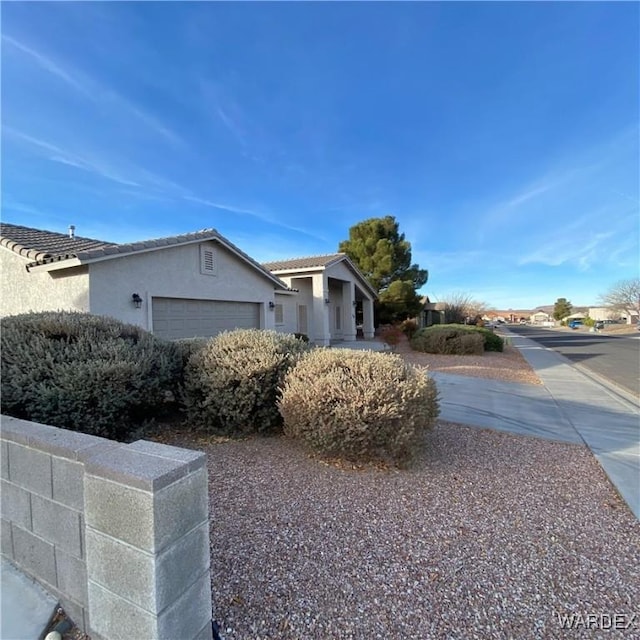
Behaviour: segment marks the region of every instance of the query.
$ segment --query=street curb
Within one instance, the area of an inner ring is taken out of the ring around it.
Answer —
[[[552,352],[558,356],[567,364],[573,367],[588,378],[602,387],[617,400],[629,406],[631,410],[636,411],[640,409],[640,399],[622,387],[591,370],[582,364],[573,362],[565,355],[551,348],[538,343],[532,338],[518,334],[518,333],[509,331],[509,335],[520,337],[536,342],[541,348]],[[517,348],[512,342],[512,347]]]
[[[612,394],[614,395],[617,400],[629,404],[631,409],[636,410],[640,410],[640,399],[622,387],[600,375],[594,372],[587,367],[581,364],[572,362],[564,356],[572,367],[574,367],[590,379],[603,387]]]

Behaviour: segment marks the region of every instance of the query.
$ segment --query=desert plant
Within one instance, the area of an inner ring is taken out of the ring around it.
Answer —
[[[2,411],[10,415],[87,433],[125,440],[131,432],[153,418],[163,409],[168,390],[172,392],[181,367],[180,355],[174,344],[160,340],[141,328],[110,318],[75,312],[46,312],[10,316],[3,319],[1,339],[2,355],[1,373]]]
[[[444,325],[436,326],[424,329],[417,332],[411,341],[411,347],[415,350],[427,353],[455,355],[480,355],[485,351],[484,338],[477,332],[461,330]]]
[[[422,329],[416,333],[411,343],[412,348],[416,350],[434,353],[460,353],[454,349],[459,349],[457,338],[461,335],[472,335],[476,334],[481,336],[483,340],[483,350],[502,352],[504,348],[504,342],[503,338],[495,333],[490,329],[473,325],[449,324],[438,325]],[[426,349],[436,348],[446,340],[454,342],[444,351],[430,351]],[[436,339],[428,336],[441,331],[445,331],[446,333]],[[471,349],[471,342],[466,340],[465,344],[467,349]],[[473,353],[473,350],[469,350],[465,353]]]
[[[355,461],[383,460],[398,463],[405,463],[415,456],[422,442],[423,433],[432,425],[439,412],[436,385],[422,370],[407,364],[398,355],[343,349],[317,349],[305,355],[287,375],[278,406],[283,417],[285,433],[304,442],[308,447],[324,456],[342,458]]]
[[[240,435],[254,432],[267,433],[279,427],[282,421],[276,405],[278,390],[286,373],[295,363],[300,356],[310,348],[304,341],[289,334],[253,329],[224,332],[209,341],[203,348],[192,355],[187,364],[185,374],[184,402],[188,417],[194,426],[203,427],[215,432],[230,435]]]
[[[504,341],[502,337],[498,335],[491,329],[484,327],[476,326],[478,327],[471,327],[471,330],[474,330],[482,336],[484,340],[484,351],[502,352],[504,348]]]

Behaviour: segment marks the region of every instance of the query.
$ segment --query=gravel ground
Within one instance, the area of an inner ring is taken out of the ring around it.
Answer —
[[[177,432],[172,444],[203,449],[208,455],[211,492],[211,537],[214,613],[225,639],[311,639],[551,638],[640,637],[640,527],[587,448],[440,422],[428,436],[424,454],[410,470],[338,468],[311,458],[297,444],[282,437],[211,443]],[[558,614],[639,615],[630,630],[566,631],[559,625]]]
[[[527,362],[518,349],[511,346],[506,346],[504,352],[485,352],[482,356],[462,355],[440,355],[423,353],[412,350],[407,341],[403,340],[395,349],[395,352],[402,356],[409,363],[423,367],[427,367],[432,371],[440,371],[445,373],[495,379],[503,381],[533,384],[543,384]]]

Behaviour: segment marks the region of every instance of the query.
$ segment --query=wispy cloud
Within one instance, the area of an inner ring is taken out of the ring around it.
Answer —
[[[2,34],[2,40],[28,57],[44,70],[60,79],[87,97],[92,97],[90,90],[73,74],[66,70],[60,65],[49,57],[5,34]]]
[[[68,65],[64,65],[50,56],[38,51],[34,48],[3,33],[1,39],[19,51],[45,71],[64,82],[73,88],[85,98],[97,103],[105,103],[109,105],[115,105],[117,109],[144,124],[149,130],[153,131],[175,145],[183,145],[184,143],[181,137],[161,122],[158,118],[134,104],[131,100],[112,89],[105,86],[95,79],[89,77]]]
[[[621,241],[630,230],[629,223],[632,217],[637,220],[637,209],[613,213],[607,209],[597,210],[567,225],[559,226],[552,237],[543,238],[539,236],[532,239],[535,248],[524,253],[517,261],[518,265],[538,264],[554,267],[570,265],[581,271],[585,271],[598,264],[605,264],[623,259],[624,255],[636,245],[636,241],[626,242]],[[594,227],[600,227],[599,231],[594,231]]]
[[[265,221],[269,221],[269,217],[257,211],[238,207],[217,202],[194,196],[184,196],[184,199],[202,205],[212,208],[236,213],[245,214]]]
[[[506,203],[505,208],[514,208],[552,189],[558,183],[552,183],[533,188],[518,195]]]
[[[247,146],[245,134],[241,127],[219,106],[216,111],[220,119],[226,128],[243,147]]]
[[[208,199],[192,195],[184,196],[185,200],[211,208],[218,210],[247,215],[260,220],[276,227],[303,234],[318,240],[318,236],[302,228],[284,223],[280,221],[274,216],[254,209],[250,209],[213,201]]]
[[[3,128],[3,134],[20,141],[24,142],[40,151],[42,155],[51,161],[73,167],[99,176],[123,185],[135,187],[141,186],[136,182],[123,176],[110,167],[106,165],[73,152],[61,148],[45,140],[40,139],[8,127]]]

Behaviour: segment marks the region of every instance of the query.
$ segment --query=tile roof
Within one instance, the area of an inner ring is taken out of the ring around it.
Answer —
[[[377,293],[373,288],[364,275],[345,253],[336,253],[321,255],[297,258],[289,260],[278,261],[263,263],[264,267],[275,274],[283,276],[289,272],[327,268],[339,262],[344,261],[358,274],[362,281],[372,294],[377,298]]]
[[[66,234],[35,229],[7,223],[0,223],[0,244],[20,255],[34,261],[26,265],[28,269],[32,267],[76,258],[82,261],[87,261],[130,254],[146,250],[157,249],[202,240],[215,239],[260,271],[283,289],[289,289],[279,278],[221,235],[213,228],[205,229],[195,232],[131,243],[118,244],[77,236],[73,238]]]
[[[320,268],[326,267],[346,257],[344,253],[331,254],[298,258],[287,260],[263,263],[264,267],[273,272],[305,269]]]
[[[115,244],[98,240],[76,236],[72,238],[67,234],[45,231],[7,223],[0,223],[0,245],[4,246],[18,254],[31,259],[39,263],[55,257],[56,259],[77,257],[78,253],[117,246]]]
[[[0,244],[23,256],[34,259],[28,267],[75,258],[85,261],[111,256],[129,254],[144,250],[159,248],[212,238],[221,239],[220,234],[214,229],[206,229],[196,232],[132,243],[118,244],[76,236],[72,239],[69,235],[4,223],[0,223]],[[229,244],[225,239],[225,244]]]

